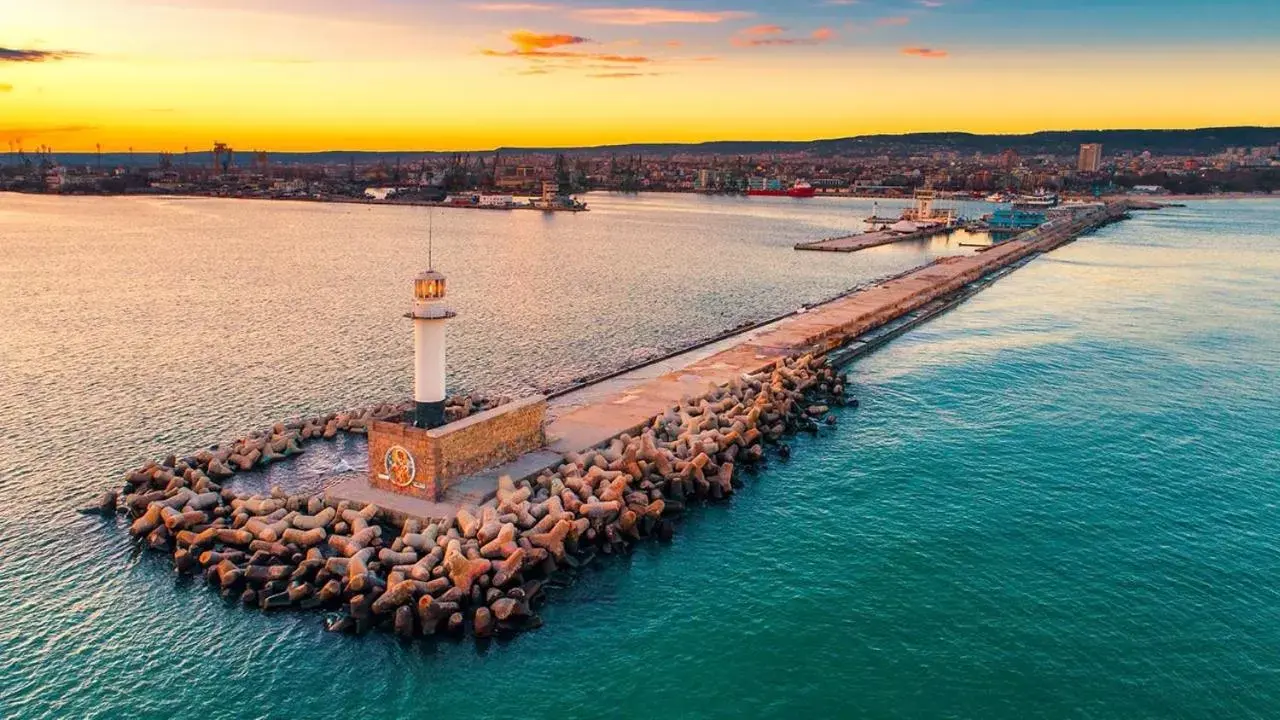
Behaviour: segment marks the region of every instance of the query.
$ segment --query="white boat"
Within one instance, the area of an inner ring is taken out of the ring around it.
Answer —
[[[1025,195],[1019,196],[1014,200],[1013,204],[1015,208],[1038,208],[1043,209],[1057,206],[1059,202],[1058,196],[1054,193],[1043,191],[1038,191],[1033,195]]]

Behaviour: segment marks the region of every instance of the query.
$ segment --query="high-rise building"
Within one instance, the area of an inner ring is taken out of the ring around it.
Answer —
[[[1082,173],[1095,173],[1100,169],[1102,156],[1102,145],[1098,143],[1086,143],[1080,145],[1078,163],[1078,171]]]

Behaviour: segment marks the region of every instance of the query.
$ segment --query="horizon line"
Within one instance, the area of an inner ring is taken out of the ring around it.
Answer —
[[[460,154],[493,153],[501,151],[552,152],[561,151],[587,151],[629,146],[666,146],[694,148],[707,145],[739,143],[780,144],[799,145],[869,138],[902,138],[937,135],[962,135],[984,138],[1016,138],[1047,134],[1083,133],[1164,132],[1195,132],[1217,130],[1269,130],[1280,132],[1280,125],[1224,125],[1189,127],[1144,127],[1044,129],[1027,132],[985,133],[960,130],[922,131],[898,133],[874,133],[802,139],[717,139],[693,141],[639,141],[606,143],[583,145],[501,145],[483,149],[350,149],[276,150],[249,148],[241,152],[264,152],[280,154],[358,153],[373,154]],[[185,149],[181,151],[160,148],[107,150],[91,149],[52,150],[52,154],[148,154],[166,152],[177,155],[188,155],[212,152],[213,140],[206,149]],[[9,152],[17,152],[19,148],[15,146]]]

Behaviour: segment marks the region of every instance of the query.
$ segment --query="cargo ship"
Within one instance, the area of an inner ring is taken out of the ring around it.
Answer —
[[[815,196],[816,188],[802,180],[797,181],[789,188],[783,188],[778,180],[767,180],[751,178],[747,192],[747,196],[781,196],[797,198],[810,198]]]

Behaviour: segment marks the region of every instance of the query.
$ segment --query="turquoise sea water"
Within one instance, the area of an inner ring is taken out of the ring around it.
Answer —
[[[644,545],[632,557],[597,562],[543,608],[544,628],[501,643],[403,643],[382,634],[355,639],[325,635],[315,614],[264,614],[227,605],[198,581],[173,578],[167,557],[136,549],[114,522],[71,514],[77,500],[112,481],[105,471],[147,450],[276,411],[262,380],[336,404],[348,397],[344,377],[316,358],[309,373],[260,365],[229,381],[210,371],[212,422],[193,417],[180,400],[165,402],[164,367],[178,388],[191,388],[191,368],[171,358],[204,352],[223,365],[226,338],[173,333],[157,348],[139,343],[124,321],[116,329],[137,353],[121,355],[114,338],[68,332],[55,342],[14,344],[45,329],[32,316],[43,306],[73,324],[74,314],[26,280],[5,276],[7,300],[23,307],[5,330],[0,484],[0,655],[0,715],[31,717],[782,717],[815,716],[1015,718],[1274,717],[1280,714],[1280,242],[1280,203],[1203,202],[1135,217],[1036,260],[962,305],[849,368],[862,407],[839,411],[839,425],[796,440],[791,461],[774,460],[727,503],[692,510],[670,546]],[[822,270],[785,267],[795,302],[821,295],[872,260],[805,255]],[[85,372],[94,382],[77,382],[68,369],[97,355],[124,367],[146,367],[147,388],[139,391],[126,373]],[[651,308],[687,326],[724,311],[719,298]],[[748,268],[793,261],[759,240],[738,249]],[[146,296],[185,295],[181,283],[141,273]],[[627,222],[646,223],[693,209],[621,208]],[[693,272],[689,294],[757,280],[722,274],[699,287]],[[356,380],[360,393],[379,389],[383,371]],[[621,318],[620,303],[605,295],[601,313]],[[44,377],[29,370],[40,361],[59,370]]]

